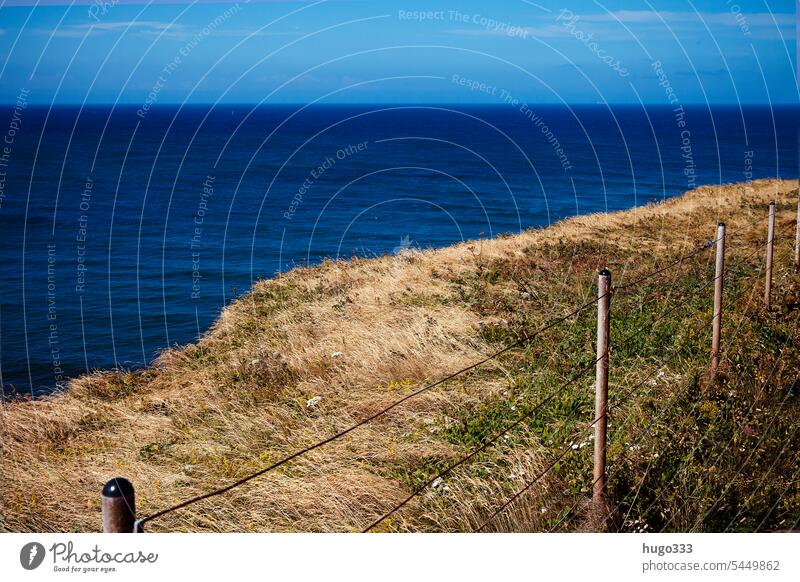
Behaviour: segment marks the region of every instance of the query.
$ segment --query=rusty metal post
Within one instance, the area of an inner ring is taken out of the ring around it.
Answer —
[[[725,235],[726,229],[724,222],[720,222],[717,227],[716,250],[716,259],[714,295],[714,311],[712,323],[713,329],[712,337],[711,360],[711,371],[712,379],[716,377],[718,370],[720,358],[722,307],[722,301],[724,278]]]
[[[606,520],[606,502],[605,498],[606,476],[607,409],[608,395],[609,339],[610,331],[611,271],[603,268],[598,275],[597,347],[595,414],[593,494],[592,500],[593,508],[598,520]]]
[[[102,505],[103,533],[133,533],[135,526],[135,494],[133,485],[126,479],[122,477],[114,477],[106,483],[102,491]],[[143,528],[139,527],[137,531],[141,532]]]
[[[769,211],[768,234],[767,240],[766,263],[765,288],[764,302],[766,310],[769,310],[771,306],[771,291],[772,283],[773,261],[774,225],[775,227],[775,202],[769,204]]]

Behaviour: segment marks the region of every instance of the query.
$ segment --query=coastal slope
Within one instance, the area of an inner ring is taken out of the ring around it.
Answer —
[[[2,406],[2,528],[11,531],[96,531],[100,526],[100,490],[107,479],[123,475],[135,484],[140,517],[223,486],[344,429],[426,384],[479,360],[596,297],[597,269],[608,266],[619,289],[613,298],[609,446],[609,499],[616,527],[626,531],[746,531],[788,528],[800,517],[800,490],[795,472],[800,455],[798,281],[791,264],[797,200],[797,181],[763,180],[748,183],[698,188],[680,197],[626,211],[574,217],[540,229],[432,250],[410,249],[394,256],[326,262],[262,281],[223,310],[214,326],[196,343],[166,350],[144,370],[98,372],[73,380],[65,391],[42,400],[12,402]],[[594,412],[593,371],[578,374],[595,359],[595,309],[591,308],[475,369],[419,395],[355,431],[229,492],[148,522],[148,531],[360,531],[440,472],[539,405],[537,412],[490,448],[445,476],[379,525],[380,531],[473,531],[565,450],[571,452],[485,528],[489,531],[566,531],[593,528],[586,511],[591,488],[591,423]],[[707,377],[714,250],[703,251],[634,286],[625,286],[713,240],[720,219],[729,225],[721,378]],[[777,201],[773,311],[762,308],[766,204]],[[565,384],[555,398],[539,404]]]

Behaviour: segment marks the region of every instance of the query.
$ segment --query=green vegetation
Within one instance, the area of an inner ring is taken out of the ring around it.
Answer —
[[[762,304],[761,252],[744,261],[740,249],[729,249],[725,291],[723,339],[726,363],[720,379],[713,383],[706,373],[711,333],[711,289],[707,284],[713,277],[713,249],[632,289],[615,292],[612,303],[611,405],[608,456],[611,506],[615,508],[615,526],[625,531],[698,530],[709,531],[790,528],[800,516],[799,491],[796,481],[800,450],[798,380],[799,371],[798,312],[785,309],[765,314]],[[509,425],[576,375],[580,377],[527,422],[527,438],[535,438],[554,457],[574,443],[578,446],[557,469],[573,497],[566,496],[568,510],[580,507],[580,498],[591,490],[591,433],[586,427],[593,414],[594,309],[588,311],[532,340],[522,356],[515,354],[503,363],[509,387],[502,397],[448,412],[457,420],[445,432],[447,439],[469,451]],[[509,325],[484,328],[484,338],[499,346],[544,323],[531,301],[501,291],[517,283],[514,273],[504,274],[504,263],[482,270],[493,275],[462,282],[472,304],[486,306],[483,314],[509,318]],[[792,296],[799,280],[783,267],[776,278],[776,288]],[[572,529],[576,515],[556,514],[550,526],[562,531]],[[625,271],[625,261],[647,258],[632,254],[606,262],[614,272]],[[529,253],[513,267],[528,274],[536,268],[536,257]],[[573,257],[599,255],[603,249],[583,243]],[[639,273],[661,267],[651,256],[637,265]],[[548,281],[543,279],[534,297],[545,297]],[[503,446],[525,446],[517,438]],[[789,252],[779,253],[785,267]]]
[[[800,299],[800,279],[791,264],[797,189],[790,182],[762,181],[749,184],[697,189],[682,198],[628,212],[580,217],[544,229],[437,250],[299,269],[272,281],[260,282],[226,309],[213,329],[199,343],[164,352],[157,364],[143,371],[98,373],[76,380],[66,393],[41,402],[18,402],[3,408],[2,526],[14,531],[91,530],[99,524],[97,494],[106,478],[118,474],[131,478],[140,494],[136,504],[144,514],[229,483],[348,427],[436,379],[468,365],[526,336],[529,340],[489,362],[408,401],[361,428],[231,492],[152,522],[155,531],[359,531],[458,461],[507,430],[492,446],[460,465],[380,524],[381,531],[475,531],[506,501],[536,478],[536,483],[486,526],[487,531],[571,531],[597,528],[587,509],[592,483],[596,311],[593,305],[533,338],[531,332],[595,299],[597,269],[608,266],[613,276],[609,401],[608,496],[613,531],[745,531],[790,529],[800,520]],[[708,377],[715,250],[711,248],[636,285],[630,285],[709,241],[720,218],[728,224],[721,366],[717,379]],[[762,308],[766,202],[779,199],[772,311]],[[540,478],[545,469],[565,452],[565,456]]]

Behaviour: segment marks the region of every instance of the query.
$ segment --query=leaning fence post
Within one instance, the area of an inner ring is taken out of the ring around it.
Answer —
[[[608,392],[609,343],[610,325],[611,277],[610,270],[603,268],[598,275],[597,348],[595,416],[593,494],[592,503],[596,518],[604,522],[607,517],[605,497],[606,477],[607,406]]]
[[[766,260],[765,291],[764,299],[765,307],[769,311],[771,304],[771,292],[772,282],[773,260],[774,224],[775,226],[775,202],[769,204],[769,215]]]
[[[716,260],[714,296],[714,311],[712,323],[713,329],[712,338],[711,361],[711,371],[712,379],[716,377],[718,370],[720,358],[720,349],[722,309],[722,302],[724,270],[725,238],[725,234],[726,228],[724,223],[720,222],[717,228],[716,251]]]
[[[135,526],[135,494],[133,485],[126,479],[122,477],[114,477],[106,483],[102,491],[102,501],[103,533],[133,533]],[[140,533],[142,529],[140,525],[137,529]]]

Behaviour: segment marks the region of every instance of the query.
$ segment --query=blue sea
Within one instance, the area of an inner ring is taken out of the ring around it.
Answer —
[[[798,109],[789,107],[687,106],[682,108],[627,106],[336,106],[156,106],[145,112],[131,106],[31,106],[0,109],[0,213],[0,380],[6,393],[42,395],[71,378],[94,369],[142,367],[166,347],[195,340],[215,320],[221,308],[262,278],[328,257],[375,256],[410,247],[428,248],[545,225],[574,214],[623,209],[674,196],[695,186],[769,177],[798,178]]]

